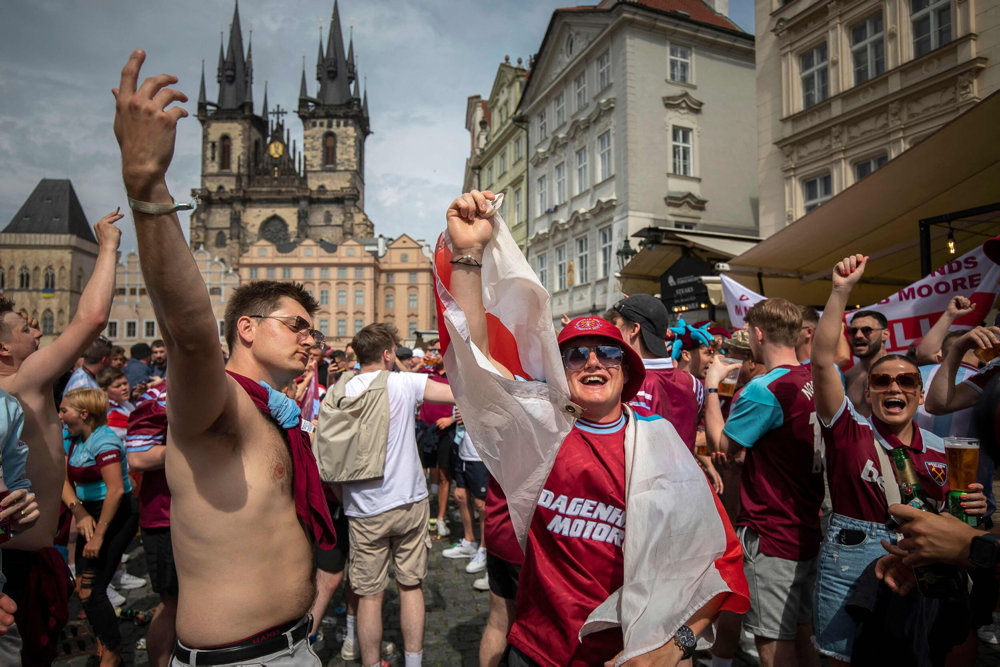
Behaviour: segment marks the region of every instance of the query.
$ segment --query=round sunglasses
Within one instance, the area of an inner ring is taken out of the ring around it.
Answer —
[[[621,347],[614,345],[598,345],[593,347],[581,346],[565,348],[562,352],[562,358],[564,367],[569,370],[582,370],[587,364],[592,350],[599,364],[605,368],[620,367],[625,353]]]

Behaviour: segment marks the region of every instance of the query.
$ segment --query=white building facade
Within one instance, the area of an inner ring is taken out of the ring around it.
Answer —
[[[757,236],[754,64],[754,39],[705,3],[697,14],[673,8],[669,0],[623,3],[606,0],[596,6],[557,10],[553,16],[518,109],[530,122],[529,138],[527,258],[552,296],[553,313],[572,316],[603,311],[619,297],[616,254],[628,237],[649,227]]]

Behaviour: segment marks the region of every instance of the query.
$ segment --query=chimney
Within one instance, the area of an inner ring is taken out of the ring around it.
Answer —
[[[729,0],[705,0],[706,3],[715,11],[719,14],[728,18],[729,16]]]

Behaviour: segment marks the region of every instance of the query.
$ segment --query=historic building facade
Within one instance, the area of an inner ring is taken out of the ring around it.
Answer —
[[[43,333],[42,344],[50,342],[62,332],[74,314],[81,294],[94,269],[99,247],[70,180],[42,179],[0,235],[0,293],[13,300],[16,308],[27,312],[38,321]]]
[[[652,0],[628,3],[603,0],[594,6],[561,9],[554,12],[518,108],[529,123],[527,221],[527,258],[552,296],[553,313],[572,316],[605,310],[620,294],[615,256],[629,238],[644,229],[680,230],[725,236],[755,237],[757,233],[754,122],[754,39],[725,17],[726,3],[715,3],[721,13],[705,3]]]
[[[526,229],[528,184],[527,177],[527,123],[515,114],[529,74],[519,57],[516,64],[511,64],[509,56],[499,65],[488,100],[483,100],[478,96],[469,97],[466,126],[472,140],[472,154],[467,162],[465,192],[472,188],[506,193],[501,213],[519,247],[524,251],[526,246]]]
[[[345,53],[339,10],[335,4],[325,47],[321,41],[316,66],[317,92],[310,96],[303,68],[297,112],[303,128],[303,144],[300,150],[285,123],[285,110],[278,105],[270,109],[265,89],[260,115],[254,111],[252,50],[244,48],[238,8],[234,13],[227,50],[220,48],[217,76],[219,88],[216,102],[208,101],[203,71],[197,115],[202,125],[202,186],[192,192],[201,202],[191,217],[190,242],[193,249],[201,245],[233,267],[238,267],[241,255],[261,238],[278,245],[310,239],[337,244],[353,237],[372,237],[373,225],[364,212],[364,142],[370,131],[367,97],[360,89],[352,41]]]
[[[756,0],[759,185],[761,236],[769,236],[859,181],[1000,87],[1000,15],[995,2],[984,0],[842,0],[831,2],[816,0]]]

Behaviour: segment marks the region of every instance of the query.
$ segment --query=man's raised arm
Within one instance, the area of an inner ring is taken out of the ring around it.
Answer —
[[[62,374],[66,372],[107,325],[115,289],[115,275],[121,231],[114,223],[124,216],[116,211],[103,216],[93,227],[99,244],[99,250],[94,270],[82,293],[74,316],[64,331],[56,340],[27,357],[17,373],[33,386],[41,388],[51,386]]]
[[[493,228],[492,217],[485,217],[495,196],[491,192],[472,191],[464,194],[453,201],[447,212],[447,225],[453,248],[450,292],[465,315],[471,340],[505,377],[512,378],[512,374],[490,354],[487,320],[482,295],[481,264],[485,248],[492,238]]]
[[[859,254],[845,258],[834,267],[832,277],[832,289],[825,308],[815,330],[811,355],[811,366],[814,389],[814,399],[816,412],[823,424],[830,425],[844,401],[844,390],[836,362],[838,342],[843,336],[842,320],[847,302],[853,288],[863,275],[868,258]]]
[[[141,268],[171,362],[171,384],[185,389],[172,393],[168,405],[171,427],[179,435],[197,435],[208,429],[220,416],[228,396],[228,384],[219,350],[218,332],[206,286],[183,235],[176,213],[158,214],[143,213],[133,207]],[[133,52],[122,71],[120,87],[112,91],[116,99],[115,133],[121,148],[123,180],[128,196],[145,208],[174,203],[164,178],[173,155],[177,122],[188,114],[184,109],[170,104],[188,100],[182,92],[166,87],[177,82],[177,78],[166,74],[150,77],[137,86],[139,74],[146,52],[138,50]]]

